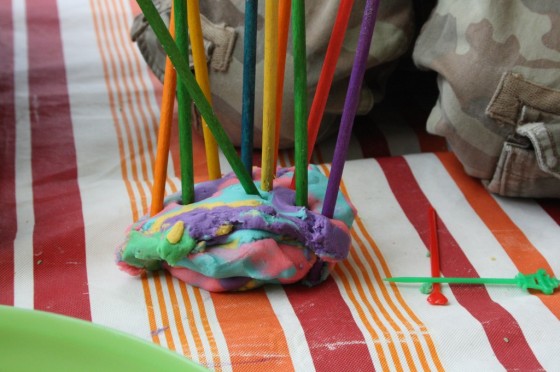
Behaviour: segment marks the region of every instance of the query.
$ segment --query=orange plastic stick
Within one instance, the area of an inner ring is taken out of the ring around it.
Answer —
[[[175,70],[169,58],[166,56],[161,108],[160,115],[158,134],[156,158],[154,169],[154,181],[152,189],[152,197],[150,215],[152,216],[158,213],[163,209],[163,205],[169,153],[171,127],[173,119],[173,113],[176,90],[177,79]],[[173,5],[172,7],[169,28],[170,34],[175,37],[174,16]]]
[[[291,9],[291,0],[283,0],[279,2],[278,38],[278,55],[276,97],[276,107],[275,148],[273,162],[275,168],[279,157],[278,156],[280,137],[282,110],[284,85],[285,67],[287,48]]]

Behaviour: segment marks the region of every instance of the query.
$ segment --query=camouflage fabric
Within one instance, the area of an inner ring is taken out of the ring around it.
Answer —
[[[440,96],[427,122],[428,131],[445,137],[469,174],[482,179],[490,191],[506,196],[560,197],[560,2],[556,0],[486,0],[474,1],[440,0],[416,41],[413,57],[417,66],[437,71]]]
[[[245,0],[205,0],[200,2],[204,39],[210,67],[209,71],[214,109],[229,136],[236,145],[240,144],[241,126],[244,12]],[[392,68],[391,62],[396,60],[409,49],[413,38],[414,26],[411,0],[393,0],[381,2],[368,63],[370,82],[362,90],[358,114],[364,114],[370,111],[375,101],[381,98],[385,82]],[[339,0],[306,1],[306,20],[308,83],[308,106],[310,107],[339,5]],[[335,131],[339,125],[336,121],[342,110],[360,28],[365,0],[356,0],[341,53],[318,140]],[[139,15],[135,20],[131,32],[133,40],[137,41],[143,55],[157,76],[163,78],[165,55],[143,17]],[[285,76],[280,147],[288,147],[293,145],[293,64],[291,52],[291,41],[289,37]],[[262,122],[264,17],[264,1],[259,1],[255,104],[255,145],[260,147]],[[171,0],[153,0],[165,20],[169,19]]]

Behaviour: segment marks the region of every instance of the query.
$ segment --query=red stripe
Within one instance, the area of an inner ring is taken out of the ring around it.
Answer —
[[[368,115],[369,116],[357,117],[356,122],[353,132],[354,135],[357,139],[361,147],[363,156],[365,158],[375,158],[389,156],[391,155],[388,144],[384,135],[373,121],[372,117]]]
[[[484,286],[451,286],[454,295],[460,304],[478,320],[485,331],[491,346],[497,358],[507,370],[543,370],[529,346],[518,323],[503,307],[492,300]],[[379,159],[379,163],[385,174],[392,190],[401,207],[427,247],[429,242],[428,216],[426,212],[429,202],[416,181],[407,163],[402,157],[394,158]],[[439,228],[441,272],[446,276],[464,276],[478,277],[475,269],[447,229],[444,223],[440,221]],[[508,343],[503,342],[505,338],[509,339]]]
[[[17,230],[16,200],[15,189],[15,137],[16,133],[15,120],[14,73],[13,24],[11,0],[1,0],[0,5],[0,117],[0,254],[0,304],[9,305],[14,305],[14,242]]]
[[[344,366],[344,370],[353,371],[366,370],[370,371],[374,370],[373,363],[362,333],[358,327],[334,280],[330,277],[318,286],[311,288],[300,286],[286,286],[285,290],[288,298],[303,328],[313,361],[317,371],[329,371],[333,369],[333,363],[339,366]]]
[[[29,84],[32,149],[32,167],[35,225],[33,238],[34,246],[34,254],[37,260],[34,266],[34,300],[36,309],[59,313],[88,320],[91,318],[86,269],[85,242],[84,226],[80,193],[77,180],[77,163],[63,55],[57,4],[56,0],[44,0],[40,2],[27,0],[27,20],[29,41]]]
[[[537,201],[540,205],[549,215],[559,226],[560,224],[560,199],[544,199],[540,200]]]

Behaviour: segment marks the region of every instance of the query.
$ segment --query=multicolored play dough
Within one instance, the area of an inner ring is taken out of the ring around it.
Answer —
[[[350,244],[349,229],[353,222],[355,210],[340,193],[337,201],[334,220],[320,215],[327,179],[314,165],[309,170],[309,191],[308,208],[294,206],[295,194],[289,187],[293,173],[292,169],[282,169],[274,182],[273,192],[261,192],[262,197],[246,194],[233,173],[218,180],[201,183],[195,186],[195,203],[181,206],[180,194],[175,194],[166,199],[164,211],[152,217],[145,217],[133,224],[127,234],[126,241],[117,249],[117,259],[119,267],[132,275],[138,275],[146,271],[165,269],[178,279],[192,285],[211,291],[231,291],[251,289],[267,283],[289,284],[300,281],[309,285],[314,285],[326,279],[336,262],[346,259]],[[255,169],[254,178],[259,179],[259,170]]]

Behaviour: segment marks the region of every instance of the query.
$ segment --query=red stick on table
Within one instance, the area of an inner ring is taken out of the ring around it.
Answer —
[[[430,249],[431,271],[431,276],[439,279],[440,275],[439,242],[437,232],[437,214],[434,208],[430,204],[429,208],[430,236]],[[443,305],[447,304],[448,300],[441,292],[441,283],[433,283],[432,291],[426,300],[433,305]]]

